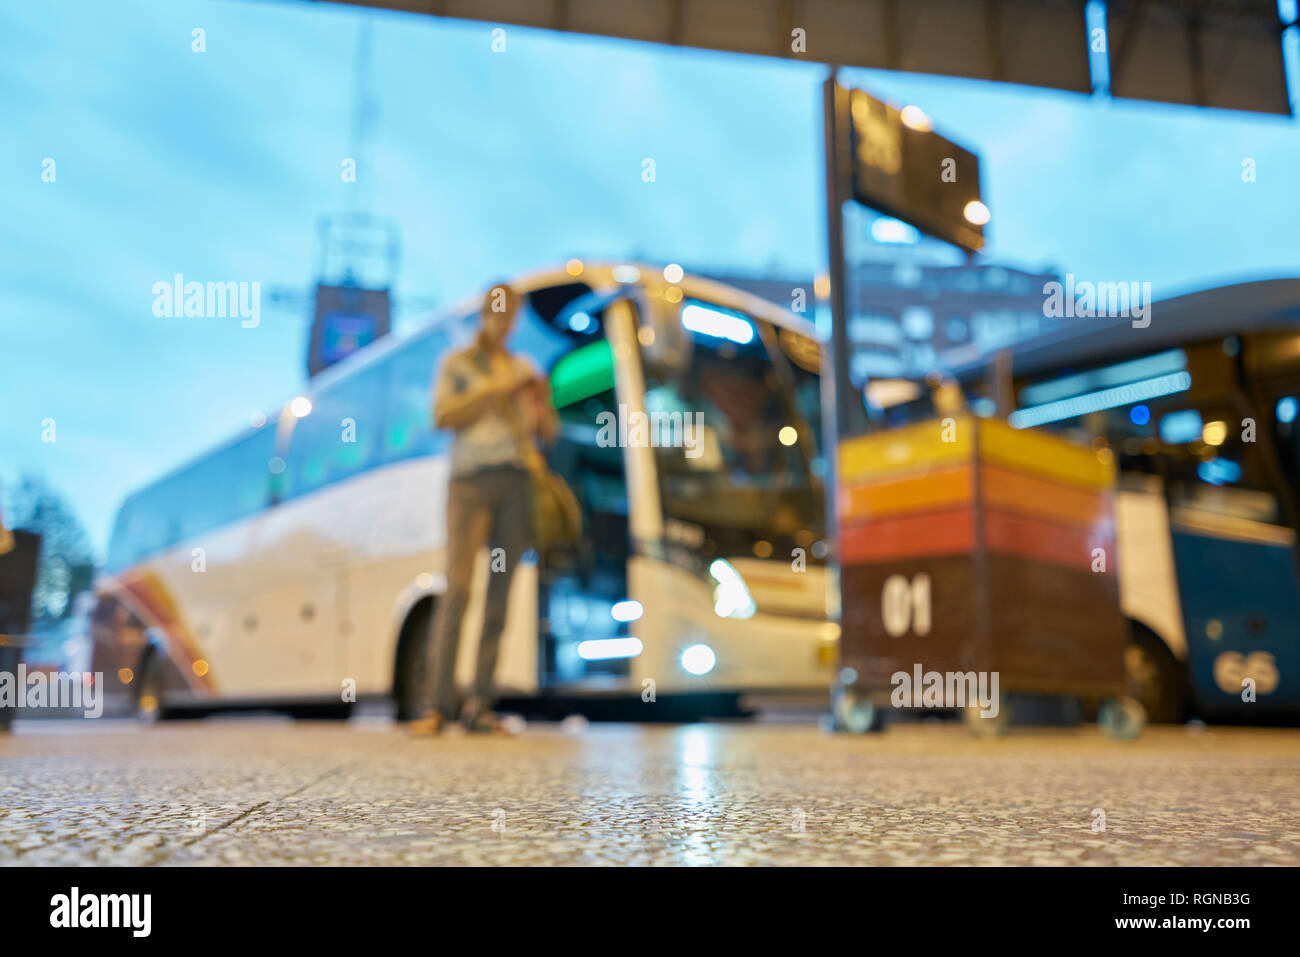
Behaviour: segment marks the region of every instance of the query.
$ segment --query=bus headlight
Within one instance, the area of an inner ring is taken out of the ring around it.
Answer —
[[[585,661],[596,661],[639,657],[643,650],[643,644],[637,637],[620,637],[618,638],[592,639],[581,641],[577,646],[577,655]]]
[[[680,663],[682,668],[691,675],[702,676],[712,671],[716,664],[716,654],[707,644],[698,643],[690,646],[683,650],[680,657]]]
[[[713,592],[715,613],[720,617],[727,618],[748,619],[756,613],[756,605],[742,576],[726,559],[715,559],[710,566],[708,571],[717,584]]]
[[[622,623],[628,623],[636,621],[642,617],[644,610],[640,602],[635,600],[623,600],[612,605],[611,616],[615,621]]]

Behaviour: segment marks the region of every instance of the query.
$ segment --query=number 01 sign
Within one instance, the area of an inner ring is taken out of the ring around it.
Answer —
[[[918,636],[928,635],[931,627],[931,583],[929,574],[921,573],[909,578],[901,574],[893,574],[885,580],[882,590],[881,603],[883,626],[887,634],[894,637],[901,637],[910,631]]]

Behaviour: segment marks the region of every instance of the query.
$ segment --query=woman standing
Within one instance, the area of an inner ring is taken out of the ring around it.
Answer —
[[[447,591],[440,599],[431,627],[431,656],[426,668],[424,716],[411,725],[414,733],[437,734],[448,721],[454,720],[455,670],[460,635],[478,553],[486,544],[493,559],[489,565],[489,578],[472,693],[460,716],[468,731],[500,730],[500,723],[494,714],[494,680],[501,635],[505,627],[511,578],[529,540],[531,483],[526,464],[538,437],[549,439],[557,432],[558,419],[550,400],[549,383],[527,357],[509,352],[507,346],[519,305],[518,293],[505,284],[490,288],[480,313],[480,328],[471,346],[448,355],[436,376],[433,395],[434,428],[453,430],[447,522]]]

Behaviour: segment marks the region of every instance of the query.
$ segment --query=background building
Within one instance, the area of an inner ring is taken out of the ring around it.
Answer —
[[[849,368],[855,383],[862,384],[869,377],[920,376],[934,369],[952,368],[1007,345],[1045,332],[1056,320],[1044,317],[1044,285],[1060,279],[1054,272],[1033,272],[994,263],[944,261],[944,250],[918,245],[896,246],[877,244],[865,247],[848,267],[849,337],[854,349]],[[751,275],[704,271],[707,276],[744,289],[790,309],[803,299],[809,316],[816,309],[812,278],[774,275]]]

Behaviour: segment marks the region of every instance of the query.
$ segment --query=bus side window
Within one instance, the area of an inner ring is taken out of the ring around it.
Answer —
[[[1300,412],[1300,395],[1283,394],[1270,400],[1271,408],[1260,409],[1259,441],[1267,441],[1271,438],[1283,479],[1289,486],[1287,492],[1292,498],[1293,513],[1300,513],[1300,423],[1297,419]]]
[[[432,425],[431,393],[436,372],[451,346],[451,339],[445,330],[439,329],[413,340],[382,360],[378,365],[385,366],[384,379],[385,398],[381,438],[377,452],[377,464],[385,464],[424,455],[436,454],[446,447],[448,439],[447,433],[435,432]]]
[[[311,412],[296,422],[289,446],[287,480],[283,486],[283,498],[305,494],[363,471],[375,463],[383,414],[385,362],[376,362],[333,384],[314,397]]]
[[[1268,441],[1266,436],[1244,434],[1240,416],[1229,407],[1207,404],[1199,407],[1169,410],[1160,420],[1161,452],[1170,506],[1274,525],[1285,524],[1285,510],[1281,508],[1276,489],[1264,465],[1259,441]]]
[[[269,504],[270,475],[268,467],[274,448],[274,426],[265,426],[134,495],[122,508],[113,532],[107,568],[115,570],[126,568],[157,552],[193,540],[211,530],[255,513]]]
[[[215,504],[213,510],[204,516],[209,527],[217,527],[256,513],[270,504],[270,461],[274,453],[274,424],[267,424],[259,430],[213,456],[205,463],[211,470],[205,493]]]

